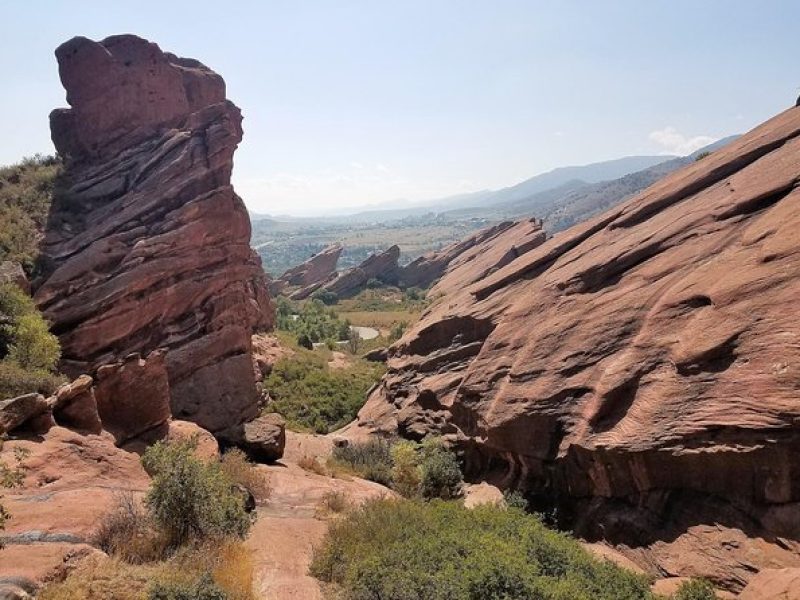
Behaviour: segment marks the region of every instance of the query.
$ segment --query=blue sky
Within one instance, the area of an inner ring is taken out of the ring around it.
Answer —
[[[644,153],[688,152],[706,141],[744,131],[793,103],[799,92],[800,3],[787,1],[587,1],[443,0],[202,2],[17,1],[4,2],[1,22],[0,165],[36,152],[52,152],[46,115],[53,107],[66,105],[53,54],[56,45],[77,34],[95,39],[129,31],[157,42],[163,49],[201,60],[225,77],[229,97],[244,110],[245,138],[236,155],[234,182],[250,208],[260,212],[302,214],[399,199],[419,200],[511,184],[555,167]]]

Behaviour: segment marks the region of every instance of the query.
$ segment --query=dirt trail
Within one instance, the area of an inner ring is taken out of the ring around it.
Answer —
[[[267,504],[258,508],[258,519],[246,543],[251,550],[256,573],[256,584],[259,596],[265,600],[315,600],[323,598],[319,583],[307,574],[314,546],[322,540],[332,517],[320,509],[323,497],[331,491],[344,493],[350,502],[359,503],[369,498],[393,493],[383,486],[357,478],[339,479],[310,472],[299,467],[298,463],[303,456],[315,458],[323,465],[333,445],[330,437],[299,434],[287,432],[287,443],[284,458],[276,464],[260,467],[268,472],[273,491]]]

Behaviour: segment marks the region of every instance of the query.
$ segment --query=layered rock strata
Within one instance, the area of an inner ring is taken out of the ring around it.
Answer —
[[[562,522],[585,536],[615,540],[662,574],[691,576],[698,568],[728,589],[738,590],[758,568],[796,565],[800,536],[800,328],[794,307],[800,291],[800,188],[800,109],[787,110],[725,147],[675,173],[613,210],[557,235],[486,276],[482,267],[467,263],[440,280],[435,289],[444,295],[390,351],[388,372],[349,431],[391,431],[414,437],[445,432],[463,450],[470,472],[488,474],[507,486],[518,486],[557,510]],[[492,253],[505,232],[484,249]]]
[[[250,225],[246,209],[230,184],[233,154],[242,136],[240,109],[226,99],[223,79],[199,62],[165,53],[155,44],[131,35],[120,35],[97,42],[78,37],[66,42],[55,51],[70,108],[51,113],[52,138],[60,154],[66,158],[64,179],[54,199],[42,248],[43,273],[34,283],[35,299],[59,337],[63,348],[62,369],[71,376],[97,373],[100,367],[121,362],[134,353],[144,357],[162,348],[172,413],[176,418],[192,420],[222,437],[234,438],[244,422],[257,416],[257,393],[253,382],[249,340],[253,330],[271,326],[272,314],[260,261],[249,247]]]

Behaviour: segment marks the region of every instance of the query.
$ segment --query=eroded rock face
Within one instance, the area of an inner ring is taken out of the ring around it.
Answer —
[[[800,501],[800,350],[796,300],[800,292],[800,187],[800,109],[790,109],[724,148],[670,176],[613,210],[556,236],[472,284],[461,286],[483,270],[467,263],[441,280],[435,288],[445,294],[391,350],[387,373],[349,432],[360,429],[398,431],[416,438],[429,432],[446,433],[462,448],[471,472],[488,474],[506,486],[516,485],[558,507],[564,523],[585,536],[654,549],[649,566],[673,576],[693,575],[694,565],[656,546],[664,540],[684,540],[685,548],[699,547],[712,533],[701,528],[710,522],[733,534],[723,553],[710,552],[707,563],[714,581],[736,591],[759,568],[785,566],[798,556]],[[773,553],[747,545],[752,539],[760,539]]]
[[[63,350],[62,370],[73,377],[138,353],[144,356],[164,347],[172,411],[177,419],[190,419],[224,438],[257,413],[257,393],[251,376],[250,337],[254,329],[271,327],[272,313],[260,260],[249,248],[250,224],[245,207],[230,185],[233,153],[242,136],[241,113],[226,97],[223,78],[195,60],[179,58],[138,37],[123,34],[99,42],[77,37],[56,49],[59,70],[71,108],[54,110],[50,120],[55,147],[66,158],[65,183],[55,196],[42,249],[45,267],[43,276],[34,283],[36,301],[59,336]]]

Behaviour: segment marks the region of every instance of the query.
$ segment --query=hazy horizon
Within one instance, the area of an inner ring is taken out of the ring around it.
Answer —
[[[687,154],[717,139],[745,131],[795,102],[800,82],[789,65],[800,43],[794,32],[800,8],[792,2],[673,2],[663,6],[626,0],[600,6],[573,1],[558,3],[507,1],[470,7],[454,1],[391,3],[365,2],[237,2],[223,7],[209,2],[141,3],[125,6],[89,1],[76,6],[39,3],[8,6],[0,29],[8,49],[0,58],[5,77],[0,165],[15,162],[25,155],[53,152],[47,117],[51,109],[66,105],[52,51],[75,34],[97,39],[120,33],[136,33],[179,55],[196,58],[224,76],[229,96],[244,112],[245,137],[235,156],[234,185],[253,213],[309,215],[403,200],[415,202],[510,185],[554,168],[638,155]]]

